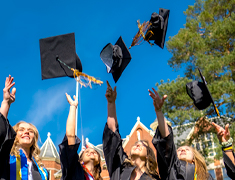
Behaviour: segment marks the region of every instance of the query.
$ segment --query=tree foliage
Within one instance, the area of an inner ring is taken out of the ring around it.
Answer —
[[[197,68],[200,68],[207,82],[208,87],[219,110],[220,114],[230,117],[234,119],[235,115],[235,52],[234,48],[235,44],[235,0],[196,0],[195,4],[191,6],[183,13],[186,15],[186,23],[182,29],[174,36],[169,38],[167,45],[167,49],[172,55],[171,59],[168,60],[168,64],[175,70],[184,69],[184,77],[178,77],[174,80],[165,82],[162,79],[161,82],[156,84],[158,91],[161,96],[167,94],[168,96],[163,108],[163,112],[168,119],[173,122],[173,125],[181,125],[190,122],[194,122],[202,117],[209,118],[216,116],[212,105],[206,109],[201,111],[197,110],[192,101],[186,92],[186,84],[194,80],[202,81]]]

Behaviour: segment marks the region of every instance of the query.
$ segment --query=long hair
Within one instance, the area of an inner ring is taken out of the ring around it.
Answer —
[[[195,168],[197,176],[197,180],[204,180],[209,178],[209,174],[208,172],[206,163],[204,157],[195,149],[189,146],[189,147],[192,151],[194,155],[194,160]]]
[[[40,156],[39,158],[40,150],[37,144],[38,140],[39,134],[37,129],[33,124],[22,121],[18,122],[15,126],[13,126],[14,131],[15,129],[16,134],[19,128],[19,125],[22,123],[26,123],[30,125],[32,128],[34,132],[33,144],[32,145],[30,148],[30,157],[34,157],[35,160],[39,166],[44,166],[41,161]],[[16,135],[16,137],[12,147],[10,154],[15,156],[19,155],[19,145],[20,147],[19,141],[17,137]]]
[[[101,176],[101,157],[99,153],[94,149],[93,148],[91,149],[95,150],[98,155],[98,162],[94,167],[94,175],[93,173],[94,180],[103,180]],[[80,156],[79,160],[80,164],[82,160],[83,162],[83,155],[85,151],[83,151]],[[86,172],[87,172],[85,168],[82,169]]]
[[[159,176],[159,174],[157,170],[158,170],[158,166],[154,152],[150,146],[149,147],[149,142],[145,140],[141,140],[136,142],[141,142],[147,150],[147,155],[145,165],[147,170],[148,171],[144,172],[152,177],[153,176]],[[130,164],[131,166],[135,166],[134,165],[131,159],[131,154],[130,154],[128,159],[125,159],[124,164]]]

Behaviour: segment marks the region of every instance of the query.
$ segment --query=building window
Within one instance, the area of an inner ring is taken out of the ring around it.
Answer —
[[[211,148],[212,148],[212,142],[210,141],[208,141],[208,147]]]
[[[141,140],[140,137],[140,133],[141,132],[137,131],[137,140],[140,141]]]
[[[207,140],[211,140],[211,134],[209,133],[206,134]]]
[[[207,148],[206,147],[206,144],[204,142],[202,145],[203,149]]]

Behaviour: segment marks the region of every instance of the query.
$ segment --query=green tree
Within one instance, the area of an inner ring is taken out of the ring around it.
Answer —
[[[163,107],[163,111],[168,119],[173,122],[173,125],[181,125],[190,122],[194,122],[200,119],[213,117],[216,116],[212,105],[206,109],[201,111],[197,110],[192,101],[186,93],[186,84],[194,80],[202,81],[197,68],[200,68],[208,84],[208,87],[219,110],[220,114],[235,118],[235,52],[234,48],[235,42],[235,0],[197,0],[193,6],[188,6],[188,9],[184,13],[186,16],[186,22],[185,27],[179,30],[178,34],[172,37],[170,37],[167,43],[167,48],[170,53],[172,53],[172,57],[167,63],[176,71],[183,68],[185,71],[185,77],[178,77],[174,80],[165,82],[162,79],[161,82],[156,84],[158,91],[161,96],[167,94],[168,96]],[[219,121],[218,121],[219,125],[225,125]]]

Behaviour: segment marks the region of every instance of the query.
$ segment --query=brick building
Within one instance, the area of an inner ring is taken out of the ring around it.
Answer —
[[[46,168],[49,172],[50,178],[50,180],[55,180],[55,174],[60,171],[61,167],[60,164],[60,160],[59,155],[53,142],[50,137],[50,132],[48,132],[47,138],[46,140],[40,149],[40,158],[42,159],[42,163],[44,164]]]

